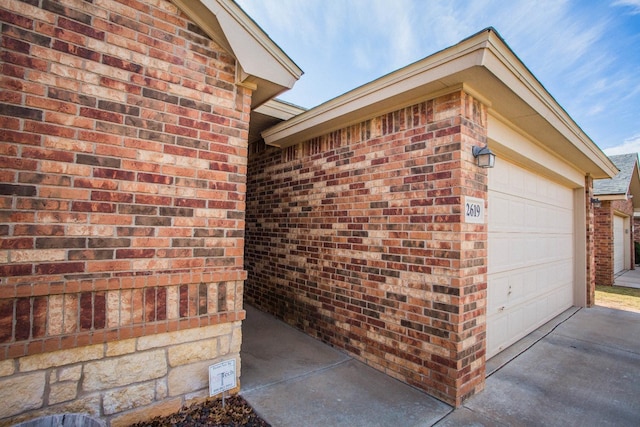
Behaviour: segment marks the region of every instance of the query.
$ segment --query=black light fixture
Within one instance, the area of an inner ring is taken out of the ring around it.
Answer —
[[[488,144],[483,147],[473,146],[472,151],[473,156],[476,157],[477,165],[482,168],[493,168],[495,165],[495,154],[488,148]]]
[[[602,202],[597,198],[593,198],[592,196],[591,201],[591,202],[594,208],[600,208],[602,206]]]

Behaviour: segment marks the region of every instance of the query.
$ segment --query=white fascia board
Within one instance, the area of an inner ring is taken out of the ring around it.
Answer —
[[[609,177],[613,177],[618,173],[618,169],[613,163],[602,151],[582,130],[566,112],[496,33],[490,31],[489,36],[490,47],[485,58],[484,66],[488,69],[556,129],[579,150],[600,168]]]
[[[523,64],[493,29],[487,29],[451,47],[349,92],[282,123],[264,131],[262,135],[267,144],[283,148],[373,117],[449,91],[476,89],[469,93],[491,107],[495,94],[488,92],[483,83],[491,83],[495,88],[498,83],[508,88],[501,107],[508,110],[511,103],[526,103],[533,117],[539,117],[546,121],[546,126],[563,137],[556,143],[573,145],[572,153],[584,156],[578,169],[586,171],[599,178],[616,176],[617,169],[607,156],[584,133]],[[544,140],[544,144],[553,152],[555,142]],[[516,125],[519,118],[510,118]]]
[[[228,0],[172,0],[172,2],[230,54],[236,58],[241,68],[240,76],[250,84],[255,84],[261,90],[261,81],[271,82],[269,89],[269,96],[274,97],[286,90],[292,88],[303,72],[264,32],[235,2]]]
[[[260,113],[265,115],[283,120],[287,120],[300,114],[304,113],[306,109],[293,105],[289,103],[283,102],[277,99],[269,101],[254,109],[255,112]]]
[[[600,195],[594,196],[598,199],[602,201],[611,201],[620,200],[624,201],[628,200],[628,198],[626,194],[610,194],[608,195]]]
[[[250,18],[232,1],[216,0],[199,0],[215,14],[222,29],[236,57],[240,63],[245,73],[264,79],[288,88],[292,87],[302,74],[301,70],[262,30],[254,21]]]
[[[267,144],[277,146],[282,148],[300,142],[300,138],[309,139],[355,123],[372,116],[404,106],[423,99],[426,94],[454,89],[439,80],[481,64],[484,44],[484,39],[463,46],[459,45],[431,56],[362,86],[309,110],[298,116],[264,131],[262,135]],[[462,84],[455,87],[461,88]]]

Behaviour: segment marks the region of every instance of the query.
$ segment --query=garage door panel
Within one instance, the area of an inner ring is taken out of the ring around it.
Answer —
[[[625,219],[622,217],[614,214],[613,219],[613,236],[614,258],[614,274],[617,274],[625,269],[625,237],[624,233],[625,223]]]
[[[563,289],[571,285],[573,276],[571,259],[557,261],[555,263],[532,266],[514,271],[507,271],[500,274],[493,274],[488,291],[488,315],[528,301],[533,300],[557,289]]]
[[[574,237],[573,190],[502,160],[489,174],[488,225],[488,286],[487,319],[487,353],[490,357],[510,345],[553,317],[572,305],[574,280]]]
[[[536,328],[550,320],[572,305],[572,292],[565,287],[539,296],[534,301],[526,301],[507,309],[501,311],[488,318],[488,322],[492,330],[487,335],[487,348],[492,350],[487,354],[490,357],[503,350],[518,340],[524,337]]]
[[[523,200],[539,202],[551,206],[557,206],[562,208],[571,210],[573,208],[572,189],[565,187],[538,175],[533,172],[525,170],[514,164],[504,161],[496,162],[496,167],[490,171],[490,190],[494,193],[500,193],[520,196]],[[533,184],[524,184],[525,180],[529,181]]]
[[[573,214],[572,207],[562,207],[552,206],[547,203],[530,201],[514,200],[512,195],[497,193],[491,193],[489,197],[489,205],[492,209],[489,213],[489,232],[510,232],[519,233],[523,232],[538,233],[551,233],[566,232],[568,227],[573,225]]]
[[[533,236],[520,235],[512,233],[495,233],[488,248],[488,270],[493,273],[499,273],[538,264],[546,264],[563,259],[572,261],[573,243],[573,236],[555,236],[551,235]]]
[[[494,278],[492,282],[492,296],[487,298],[487,313],[497,313],[500,307],[508,304],[509,298],[509,292],[510,282],[511,276],[505,275],[501,277],[499,276]]]

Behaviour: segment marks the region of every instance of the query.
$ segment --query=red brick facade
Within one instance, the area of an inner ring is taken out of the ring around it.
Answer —
[[[257,147],[250,152],[247,199],[246,299],[315,337],[345,350],[374,367],[457,406],[485,385],[486,224],[466,224],[461,221],[464,195],[486,199],[487,176],[471,157],[471,146],[486,143],[486,107],[462,91],[410,106],[281,150]]]
[[[595,268],[596,274],[595,281],[596,285],[612,286],[614,282],[614,212],[620,212],[630,217],[629,225],[632,229],[633,219],[633,204],[631,199],[627,200],[601,201],[601,207],[594,209],[595,215]],[[633,239],[630,239],[630,254],[631,266],[633,269],[634,263],[634,256]]]
[[[235,85],[235,61],[167,1],[103,1],[98,4],[80,1],[4,1],[0,7],[2,26],[0,132],[0,360],[106,342],[241,320],[244,315],[242,308],[245,196],[247,139],[251,92]]]

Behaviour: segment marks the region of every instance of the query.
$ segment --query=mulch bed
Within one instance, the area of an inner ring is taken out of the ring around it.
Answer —
[[[209,399],[200,403],[194,404],[188,407],[184,407],[176,413],[163,417],[157,417],[147,421],[134,424],[130,427],[234,427],[272,427],[258,416],[250,405],[240,395],[236,395],[225,398],[225,406],[223,409],[222,399]]]

